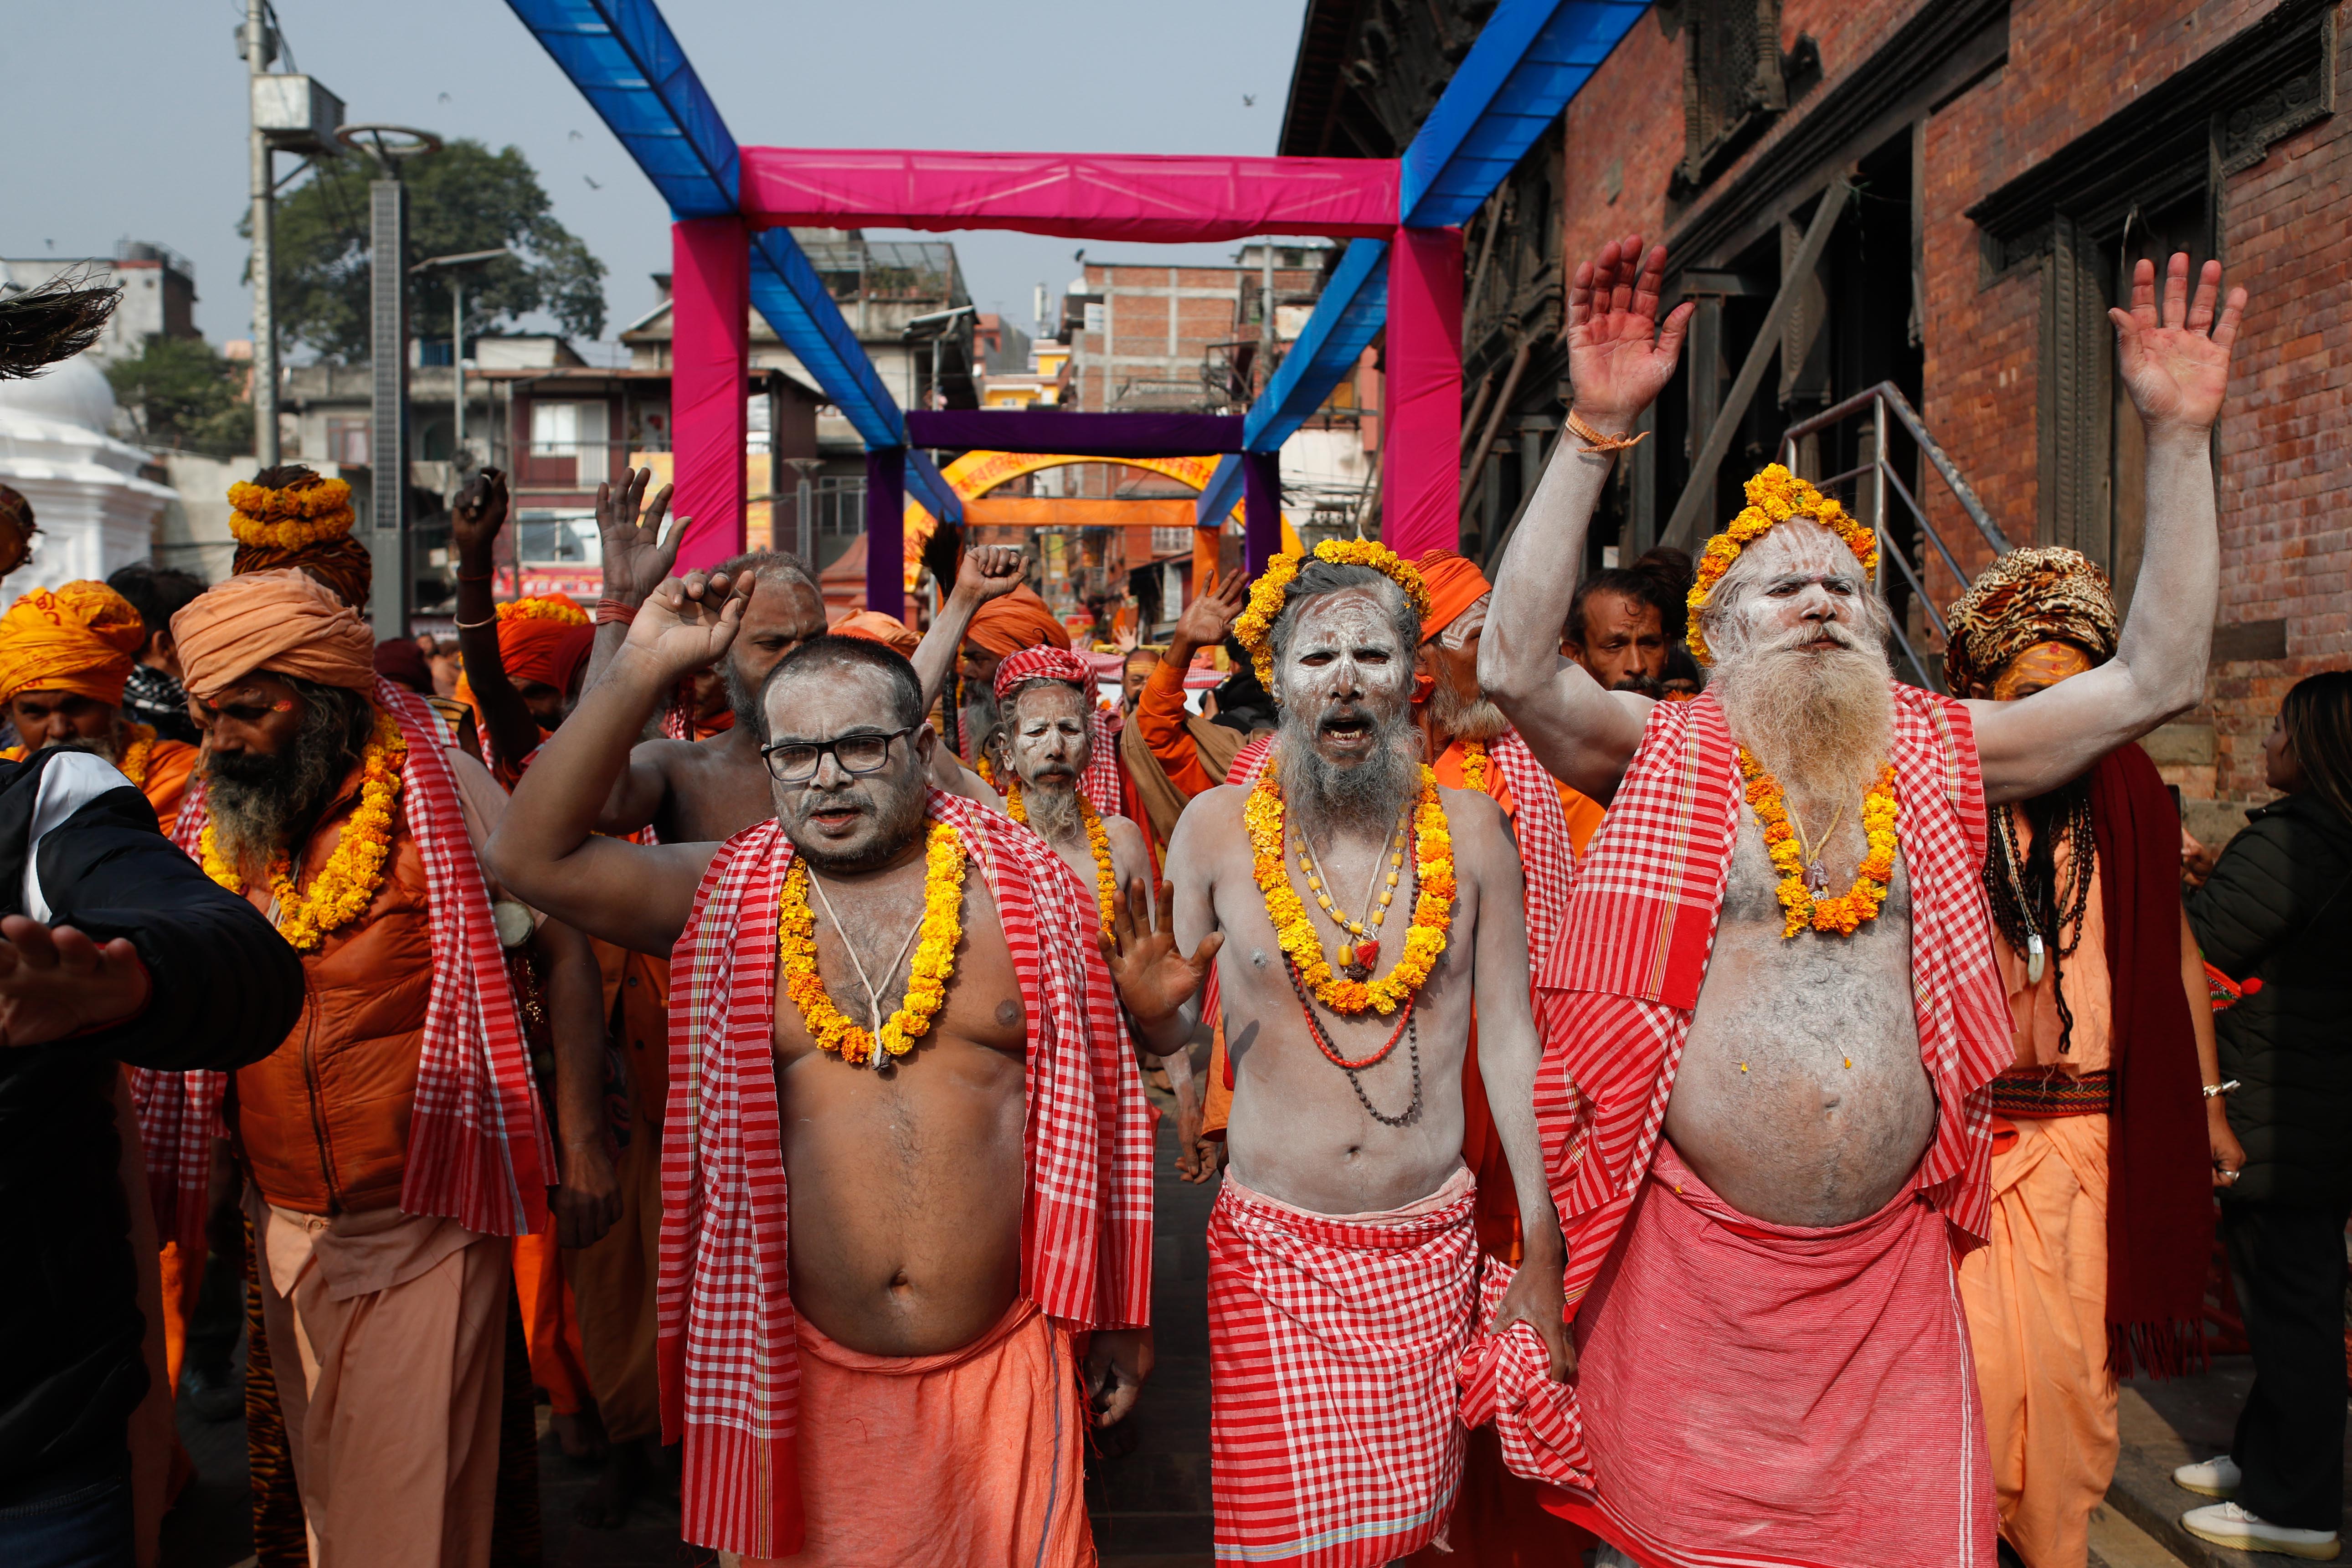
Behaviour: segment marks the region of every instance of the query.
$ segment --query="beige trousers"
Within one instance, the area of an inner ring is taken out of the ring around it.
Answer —
[[[249,1192],[247,1201],[263,1254],[262,1306],[293,1467],[306,1518],[311,1568],[488,1568],[497,1480],[509,1252],[506,1239],[479,1237],[446,1219],[383,1211],[329,1218],[275,1208]]]

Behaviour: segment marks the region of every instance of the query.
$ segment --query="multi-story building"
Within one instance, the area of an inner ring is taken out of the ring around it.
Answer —
[[[2352,127],[2334,114],[2347,70],[2330,0],[1685,0],[1658,6],[1620,43],[1465,234],[1465,550],[1490,552],[1530,488],[1565,393],[1559,295],[1564,267],[1633,231],[1668,246],[1667,301],[1698,305],[1682,373],[1607,500],[1590,560],[1648,546],[1680,510],[1704,531],[1729,516],[1740,480],[1787,446],[1816,477],[1871,463],[1876,440],[1869,414],[1814,427],[1820,415],[1891,382],[2010,541],[2069,543],[2105,564],[2128,604],[2143,549],[2139,425],[2115,379],[2106,308],[2124,297],[2133,264],[2184,249],[2252,291],[2217,447],[2224,576],[2207,704],[2148,742],[2200,837],[2217,842],[2265,795],[2259,742],[2287,684],[2352,658],[2344,599],[2352,553],[2342,342],[2352,258],[2338,198],[2352,167]],[[1403,143],[1458,62],[1475,0],[1399,8],[1360,0],[1312,0],[1281,151],[1389,155]],[[1898,419],[1889,419],[1886,529],[1926,589],[1892,593],[1930,679],[1940,659],[1933,616],[1958,589],[1937,542],[1973,573],[1991,551]],[[1801,249],[1826,196],[1839,205],[1811,266]],[[1899,489],[1919,499],[1934,537],[1916,526]]]
[[[0,288],[29,288],[62,273],[77,273],[121,287],[121,298],[90,355],[102,366],[121,359],[139,357],[149,337],[200,338],[193,315],[196,296],[193,263],[168,247],[152,242],[125,240],[111,258],[0,258]]]

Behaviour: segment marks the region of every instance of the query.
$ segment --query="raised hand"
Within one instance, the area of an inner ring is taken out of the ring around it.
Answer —
[[[463,487],[451,507],[451,542],[462,563],[488,565],[494,542],[502,527],[509,510],[509,491],[505,474],[495,468],[485,468]]]
[[[1644,258],[1640,234],[1604,245],[1596,257],[1578,266],[1569,295],[1569,338],[1571,383],[1577,413],[1603,435],[1622,435],[1654,401],[1675,373],[1694,304],[1677,305],[1661,325],[1657,314],[1666,258],[1664,246],[1653,247]]]
[[[1223,938],[1223,932],[1210,932],[1189,957],[1179,950],[1173,933],[1173,885],[1163,879],[1157,888],[1156,928],[1138,929],[1131,911],[1146,905],[1147,888],[1139,878],[1124,889],[1115,889],[1112,926],[1098,940],[1124,1006],[1146,1028],[1169,1019],[1202,989]]]
[[[2214,310],[2223,272],[2218,260],[2204,263],[2192,301],[2189,288],[2189,256],[2175,252],[2168,266],[2159,315],[2153,263],[2143,258],[2135,267],[2130,310],[2112,308],[2108,313],[2117,331],[2118,366],[2133,403],[2151,432],[2160,426],[2201,434],[2216,421],[2227,387],[2229,362],[2248,296],[2243,287],[2231,289],[2217,322]]]
[[[626,470],[620,484],[599,483],[595,516],[601,537],[604,595],[625,603],[641,603],[673,570],[682,535],[692,520],[681,517],[664,537],[663,525],[675,489],[665,483],[647,503],[645,496],[654,472],[651,468]]]
[[[152,994],[152,983],[129,939],[118,938],[100,945],[73,926],[49,927],[21,914],[0,918],[0,1048],[42,1045],[131,1017],[145,1007]]]
[[[953,591],[978,605],[1003,595],[1020,587],[1025,580],[1026,563],[1024,552],[1018,546],[982,545],[966,552],[960,563]]]
[[[1191,651],[1222,644],[1231,626],[1247,603],[1248,579],[1244,573],[1237,571],[1221,577],[1213,574],[1208,584],[1182,609],[1171,637],[1171,653],[1175,645],[1184,645],[1188,649],[1184,659],[1189,660]]]
[[[725,573],[697,571],[664,580],[646,595],[630,626],[625,648],[654,659],[664,679],[673,679],[714,663],[730,647],[758,581],[749,573],[730,581]]]

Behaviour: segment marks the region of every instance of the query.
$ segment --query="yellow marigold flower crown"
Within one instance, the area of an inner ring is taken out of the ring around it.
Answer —
[[[240,544],[281,550],[297,549],[349,533],[354,520],[351,487],[341,479],[320,479],[307,483],[274,489],[246,481],[232,483],[226,494],[233,510],[229,523],[233,535]]]
[[[1287,589],[1303,566],[1306,557],[1286,552],[1271,558],[1251,589],[1246,607],[1229,627],[1232,634],[1250,653],[1259,682],[1274,695],[1272,630],[1285,605]],[[1417,614],[1424,622],[1433,611],[1431,597],[1420,573],[1412,564],[1376,542],[1360,539],[1325,541],[1312,551],[1312,558],[1334,564],[1367,566],[1396,581]]]
[[[537,619],[573,626],[590,625],[590,617],[571,598],[562,595],[525,596],[498,605],[495,613],[498,620]]]
[[[1687,647],[1701,665],[1712,665],[1712,657],[1701,630],[1700,616],[1715,587],[1744,549],[1781,522],[1800,517],[1831,529],[1853,552],[1867,576],[1874,579],[1878,563],[1874,531],[1847,513],[1836,500],[1825,496],[1812,485],[1778,463],[1769,465],[1744,484],[1747,506],[1704,547],[1688,595]]]

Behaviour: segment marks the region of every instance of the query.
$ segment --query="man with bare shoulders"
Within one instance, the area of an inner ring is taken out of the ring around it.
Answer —
[[[934,744],[908,661],[870,640],[816,636],[777,662],[763,680],[749,731],[771,784],[768,816],[727,840],[640,846],[591,832],[644,713],[683,673],[723,656],[770,586],[695,573],[648,595],[622,649],[525,778],[495,853],[524,896],[637,952],[672,950],[672,1070],[684,1078],[667,1124],[662,1274],[665,1430],[685,1443],[685,1537],[750,1558],[810,1564],[1072,1565],[1093,1560],[1079,1471],[1084,1422],[1070,1363],[1073,1331],[1093,1331],[1086,1367],[1105,1425],[1125,1415],[1149,1367],[1150,1173],[1144,1105],[1102,956],[1097,903],[1038,838],[997,814],[925,785]]]
[[[1097,892],[1108,925],[1116,890],[1151,881],[1151,865],[1141,830],[1126,816],[1103,813],[1078,788],[1095,753],[1094,676],[1091,665],[1072,651],[1048,646],[1019,651],[1001,661],[993,681],[994,694],[1006,722],[1012,775],[1005,798],[1007,814],[1042,837],[1087,888]]]
[[[1748,483],[1748,507],[1706,546],[1693,595],[1692,652],[1715,665],[1712,685],[1689,704],[1608,691],[1555,650],[1587,527],[1615,449],[1674,371],[1689,306],[1656,321],[1664,253],[1635,237],[1579,268],[1570,303],[1574,439],[1551,462],[1504,561],[1482,650],[1481,677],[1549,769],[1612,806],[1577,883],[1565,933],[1537,975],[1548,1047],[1536,1104],[1567,1240],[1579,1367],[1546,1471],[1576,1492],[1578,1517],[1644,1563],[1711,1565],[1766,1560],[1818,1568],[1982,1568],[1994,1563],[1994,1491],[1951,1261],[1985,1237],[1991,1139],[1986,1083],[2011,1059],[2011,1029],[1979,882],[1989,805],[2041,794],[2200,700],[2216,596],[2218,546],[2209,448],[2245,295],[2234,289],[2215,321],[2221,269],[2209,262],[2191,304],[2186,257],[2173,258],[2160,310],[2146,262],[2118,327],[2120,373],[2147,429],[2148,547],[2132,616],[2110,663],[2015,703],[1958,701],[1891,680],[1872,531],[1776,465]]]
[[[1464,1165],[1463,1065],[1475,998],[1480,1068],[1519,1197],[1526,1263],[1501,1299],[1501,1321],[1525,1320],[1564,1367],[1560,1244],[1530,1109],[1539,1045],[1530,1005],[1520,863],[1505,816],[1485,794],[1439,788],[1411,717],[1414,659],[1430,599],[1418,572],[1386,551],[1351,542],[1270,566],[1235,627],[1282,707],[1274,754],[1255,785],[1210,788],[1189,804],[1171,842],[1174,945],[1215,959],[1220,1009],[1236,1081],[1227,1135],[1231,1166],[1209,1228],[1213,1486],[1220,1560],[1381,1564],[1443,1540],[1464,1465],[1454,1372],[1478,1325],[1481,1271],[1472,1173]],[[1121,981],[1149,1048],[1171,1048],[1191,1032],[1194,1003]],[[1125,942],[1137,958],[1171,942],[1165,932]]]

